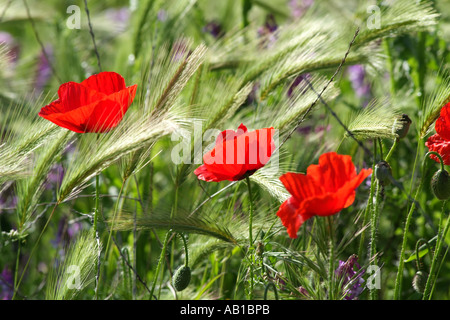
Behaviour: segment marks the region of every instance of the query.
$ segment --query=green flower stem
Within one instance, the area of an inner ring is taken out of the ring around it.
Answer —
[[[386,156],[385,161],[388,162],[397,146],[400,140],[399,138],[395,138],[394,142],[390,150]]]
[[[406,244],[409,231],[409,227],[411,222],[412,215],[415,209],[416,204],[416,200],[421,191],[423,184],[424,179],[422,178],[418,187],[406,219],[401,250],[399,261],[399,265],[397,274],[396,279],[394,291],[394,300],[400,300],[400,292],[402,284],[405,259]],[[422,176],[426,175],[425,174],[425,167],[426,161],[431,154],[435,155],[439,158],[441,162],[441,166],[443,165],[443,161],[441,156],[437,152],[429,151],[425,156],[423,160],[422,167]]]
[[[184,247],[185,251],[185,266],[188,267],[189,265],[188,254],[189,256],[187,242],[185,237],[182,233],[178,233],[183,242]]]
[[[443,243],[445,243],[445,239],[450,226],[450,218],[448,217],[444,228],[442,232],[442,222],[444,218],[446,201],[444,201],[442,207],[440,224],[439,231],[436,245],[436,249],[433,256],[432,263],[430,268],[430,272],[427,280],[426,285],[423,296],[423,300],[430,300],[434,289],[435,280],[437,276],[436,271],[437,266],[438,266],[442,249]]]
[[[42,230],[34,244],[33,248],[29,256],[26,264],[21,274],[21,276],[15,287],[15,290],[13,295],[12,300],[14,300],[19,288],[27,269],[32,258],[42,237],[50,222],[56,210],[60,203],[60,201],[59,201],[54,205],[53,209]]]
[[[97,242],[99,250],[98,254],[97,269],[95,280],[95,297],[96,301],[98,298],[98,290],[99,278],[101,262],[100,257],[101,257],[100,240],[98,230],[98,225],[99,203],[99,191],[100,187],[99,185],[100,183],[99,178],[100,174],[97,174],[96,177],[95,199],[95,204],[94,215],[93,226],[94,236]],[[100,134],[97,134],[97,144],[100,137]]]
[[[359,249],[358,254],[359,257],[362,257],[365,245],[365,239],[366,229],[365,227],[369,218],[369,214],[372,210],[374,193],[375,193],[375,177],[374,173],[372,173],[371,178],[371,184],[369,196],[367,205],[365,210],[363,222],[363,227],[364,229],[361,234]],[[375,162],[372,167],[372,172],[374,172],[375,168]]]
[[[380,181],[376,180],[376,190],[375,205],[374,205],[371,217],[371,228],[370,251],[370,256],[374,265],[377,265],[377,251],[376,244],[377,228],[378,224],[380,207],[382,185],[381,187]],[[377,289],[370,289],[370,296],[371,300],[377,300]]]
[[[110,228],[106,247],[105,249],[105,253],[104,258],[106,260],[109,250],[111,239],[112,234],[114,227],[116,217],[117,213],[119,210],[119,205],[122,195],[124,191],[125,185],[127,181],[125,179],[122,184],[118,194],[117,197],[114,210],[113,217]],[[100,271],[98,271],[98,281],[100,284],[101,275],[102,275]],[[96,300],[98,297],[98,291],[94,294],[96,295]]]
[[[167,245],[172,233],[172,230],[169,230],[166,234],[158,263],[155,273],[151,290],[150,295],[150,299],[152,299],[154,295],[154,291],[156,286],[156,284],[161,267],[164,260],[167,249]]]
[[[250,208],[249,221],[249,247],[248,252],[250,253],[249,257],[250,263],[250,286],[249,299],[252,300],[253,298],[254,279],[253,260],[252,256],[253,254],[253,237],[252,233],[253,213],[253,197],[250,179],[247,175],[246,179],[249,195]]]
[[[333,283],[334,277],[333,278],[334,272],[334,265],[335,253],[334,242],[333,221],[333,217],[331,216],[327,216],[326,219],[328,225],[329,233],[329,267],[328,280],[328,284],[329,288],[328,289],[330,294],[329,298],[332,299],[334,292],[334,287]]]

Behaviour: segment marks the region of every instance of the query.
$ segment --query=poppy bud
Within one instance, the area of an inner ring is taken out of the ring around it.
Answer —
[[[446,200],[450,198],[450,177],[449,173],[445,170],[438,170],[433,176],[431,182],[431,187],[432,191],[436,197],[440,200]]]
[[[399,139],[400,139],[404,138],[407,134],[409,130],[409,128],[412,122],[410,118],[405,114],[403,114],[397,118],[394,123],[393,130],[392,128],[393,133],[397,135]]]
[[[412,285],[415,291],[419,293],[423,293],[424,292],[428,276],[428,275],[426,272],[422,271],[418,271],[413,278]]]
[[[173,284],[174,288],[178,291],[182,291],[183,290],[189,285],[191,278],[191,271],[189,267],[184,265],[179,268],[178,268],[173,277]]]
[[[390,184],[392,175],[392,170],[389,164],[385,161],[380,161],[375,167],[375,176],[382,186],[386,186]]]

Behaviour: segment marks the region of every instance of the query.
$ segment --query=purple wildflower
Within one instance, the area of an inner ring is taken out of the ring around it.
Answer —
[[[12,272],[8,269],[5,267],[2,271],[0,275],[0,300],[11,300],[14,292],[13,289],[14,285]]]
[[[4,45],[8,51],[7,54],[8,58],[10,59],[11,65],[14,65],[16,61],[17,63],[19,52],[19,46],[15,40],[12,35],[6,32],[0,31],[0,43],[3,47]]]
[[[18,200],[16,195],[15,195],[13,183],[9,183],[9,185],[3,187],[2,191],[0,194],[0,212],[1,214],[1,209],[11,208],[15,208],[17,204]]]
[[[339,260],[339,265],[335,272],[338,278],[338,279],[342,279],[342,287],[345,291],[345,300],[356,300],[363,290],[363,285],[364,280],[362,276],[365,272],[357,262],[358,258],[356,254],[350,256],[346,262]]]
[[[298,19],[302,17],[310,7],[314,4],[314,0],[290,0],[289,2],[289,6],[291,10],[291,14],[294,19]]]
[[[45,52],[40,53],[37,71],[35,81],[35,89],[38,94],[41,93],[47,83],[51,77],[52,72],[50,63],[52,62],[47,60],[53,60],[53,48],[50,46],[48,46],[44,48]]]
[[[366,73],[363,65],[353,65],[348,67],[348,72],[349,78],[352,84],[352,86],[357,96],[361,98],[368,98],[371,92],[371,88],[369,83],[367,83],[366,78]]]
[[[62,182],[65,172],[64,168],[61,164],[57,163],[51,167],[51,168],[47,176],[47,179],[45,188],[47,189],[51,189],[55,186],[60,186]]]
[[[172,52],[171,61],[173,62],[177,62],[181,60],[186,54],[190,54],[190,50],[188,46],[188,43],[182,39],[180,39],[175,41],[172,48]]]
[[[219,23],[212,21],[208,23],[207,23],[203,29],[203,31],[208,33],[212,35],[216,39],[221,37],[223,34],[221,25]]]
[[[167,21],[168,17],[168,14],[166,10],[162,9],[160,10],[159,10],[157,14],[157,19],[162,22],[163,22]]]
[[[78,221],[74,220],[72,221],[67,218],[68,217],[64,217],[60,219],[58,226],[57,233],[55,239],[51,241],[54,246],[56,247],[62,243],[64,245],[63,246],[71,241],[79,232],[82,228],[82,223]]]
[[[109,24],[113,27],[113,31],[120,33],[126,30],[127,26],[128,26],[131,14],[129,8],[125,7],[121,7],[123,8],[112,8],[108,9],[105,11],[105,15],[107,19],[113,22],[113,23]]]
[[[266,20],[263,26],[261,26],[258,30],[258,34],[261,39],[260,46],[263,48],[268,48],[272,46],[276,41],[277,37],[276,36],[276,32],[278,28],[278,26],[275,20],[275,18],[272,14],[268,14],[270,15],[267,15]]]
[[[288,97],[291,98],[294,94],[295,91],[300,90],[298,89],[299,85],[301,90],[302,88],[302,94],[308,89],[307,84],[303,82],[306,80],[310,81],[312,79],[311,78],[310,74],[301,74],[296,77],[289,87],[287,93]]]

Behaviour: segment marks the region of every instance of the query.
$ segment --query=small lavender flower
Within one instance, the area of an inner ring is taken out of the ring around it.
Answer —
[[[352,84],[352,86],[357,96],[361,98],[366,98],[370,95],[371,89],[370,84],[367,83],[366,78],[366,73],[363,65],[353,65],[348,67],[348,72],[349,78]]]
[[[342,279],[342,287],[345,291],[345,300],[356,300],[363,290],[363,285],[364,280],[362,276],[365,272],[357,262],[358,258],[356,254],[350,256],[347,261],[339,261],[339,265],[335,272],[338,278],[338,279]]]
[[[261,26],[258,30],[258,36],[262,39],[259,45],[263,48],[268,48],[272,46],[273,46],[277,39],[276,34],[278,27],[277,22],[276,24],[275,18],[272,14],[268,14],[270,15],[267,15],[266,20],[263,26]]]
[[[40,94],[51,77],[52,72],[50,63],[52,62],[47,60],[53,60],[53,49],[51,46],[47,46],[44,48],[45,52],[40,53],[37,71],[35,81],[35,87],[36,93]]]
[[[59,222],[57,231],[56,236],[51,242],[55,247],[59,246],[62,242],[62,244],[66,244],[70,242],[79,232],[82,228],[82,223],[78,221],[72,221],[65,217],[62,217]]]
[[[160,10],[159,10],[157,14],[157,19],[162,22],[163,22],[167,21],[168,17],[168,14],[166,10],[162,9]]]
[[[0,212],[1,214],[1,209],[10,208],[15,208],[18,202],[18,199],[14,191],[14,187],[12,183],[9,183],[11,184],[3,188],[2,192],[0,194]]]
[[[0,43],[1,45],[6,47],[8,51],[7,53],[9,60],[10,58],[11,65],[13,65],[17,62],[19,53],[19,46],[16,42],[13,36],[7,32],[1,31],[0,32]]]
[[[112,28],[112,31],[118,32],[119,33],[124,32],[129,24],[130,16],[131,16],[130,9],[126,7],[121,7],[123,8],[112,8],[105,10],[105,15],[107,20],[111,22],[110,24]]]
[[[212,21],[211,21],[204,26],[203,31],[212,35],[216,39],[221,37],[222,35],[223,34],[221,25],[219,23]]]
[[[291,10],[291,14],[294,19],[298,19],[302,17],[310,7],[314,4],[314,0],[290,0],[289,2],[289,6]]]
[[[57,163],[51,167],[51,168],[47,176],[47,179],[45,187],[47,189],[51,189],[55,187],[56,186],[60,186],[64,177],[65,172],[64,168],[61,164]]]
[[[11,271],[5,267],[4,268],[0,275],[1,275],[0,280],[0,300],[11,300],[13,296],[13,290],[14,284],[13,279],[13,275]]]
[[[296,90],[299,90],[296,88],[300,86],[301,85],[302,85],[301,89],[303,89],[302,94],[308,89],[310,89],[306,87],[306,82],[304,83],[305,80],[311,81],[311,77],[310,74],[301,74],[296,77],[289,87],[287,93],[288,97],[291,98]]]

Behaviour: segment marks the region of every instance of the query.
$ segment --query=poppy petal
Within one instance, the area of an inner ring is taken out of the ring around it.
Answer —
[[[443,107],[441,109],[439,118],[436,121],[435,125],[435,129],[439,136],[446,140],[450,140],[450,102]]]
[[[206,165],[202,165],[195,169],[193,174],[197,175],[198,179],[203,180],[207,182],[219,182],[225,180],[231,180],[229,176],[216,173],[210,170],[209,169]]]
[[[425,143],[425,146],[431,151],[437,152],[443,159],[445,165],[450,165],[450,140],[446,140],[442,138],[439,134],[435,134],[431,136],[430,136]],[[438,157],[434,155],[430,155],[430,158],[437,162],[440,162]]]
[[[95,91],[108,95],[118,92],[125,89],[126,87],[124,78],[120,74],[113,72],[101,72],[98,74],[94,74],[79,84],[83,86]]]
[[[347,182],[340,188],[334,192],[328,192],[322,195],[306,199],[302,204],[305,211],[321,216],[329,216],[337,213],[353,204],[356,194],[355,190],[371,173],[372,169],[363,169],[357,176]]]
[[[96,101],[104,99],[106,95],[97,91],[92,90],[86,87],[74,82],[68,82],[61,85],[58,91],[61,109],[58,111],[62,113],[67,112],[90,104]]]
[[[351,156],[345,155],[339,155],[333,151],[320,155],[318,165],[310,165],[307,170],[307,174],[316,180],[316,184],[319,185],[324,186],[327,192],[335,192],[339,189],[350,179],[357,175]]]
[[[82,133],[84,132],[80,125],[75,122],[68,119],[64,119],[63,113],[60,113],[61,108],[59,99],[53,102],[45,107],[41,109],[38,115],[50,121],[59,126],[70,130],[78,133]]]
[[[284,174],[279,178],[289,193],[299,200],[310,198],[315,196],[318,194],[322,194],[322,189],[316,184],[314,182],[309,176],[301,173],[295,173],[289,172]]]
[[[203,155],[204,166],[195,171],[201,180],[209,179],[212,181],[219,181],[226,180],[235,181],[240,180],[252,174],[267,163],[275,149],[275,144],[273,140],[275,129],[271,128],[260,129],[249,132],[242,123],[236,131],[232,130],[224,130],[216,137],[216,143],[213,149]],[[208,170],[209,174],[204,173]]]
[[[236,131],[228,129],[223,131],[217,136],[216,141],[216,145],[223,143],[225,141],[229,140],[233,140],[239,136],[247,132],[248,130],[246,126],[241,123],[237,130]]]
[[[66,112],[47,112],[50,110],[56,110],[63,107],[58,106],[58,99],[56,101],[41,110],[42,111],[38,114],[42,117],[60,126],[78,133],[82,133],[86,132],[86,124],[90,117],[94,109],[98,102],[95,102],[82,107],[77,108]]]
[[[291,197],[285,201],[280,207],[277,213],[277,215],[280,219],[283,225],[286,227],[289,237],[294,239],[297,238],[297,233],[301,226],[306,220],[310,219],[313,215],[308,214],[304,211],[299,209],[299,205],[300,205],[294,197]]]

